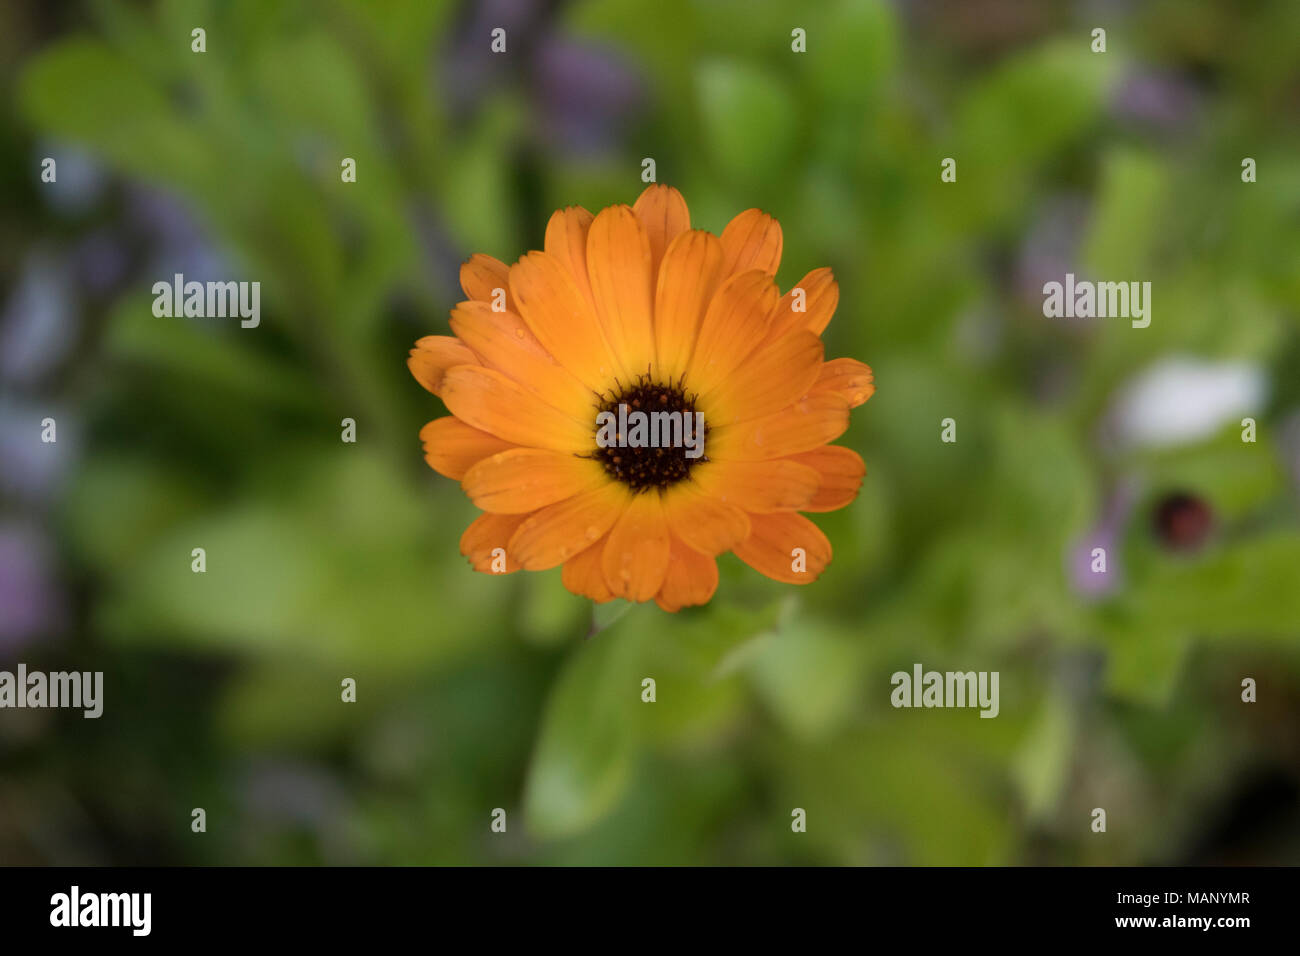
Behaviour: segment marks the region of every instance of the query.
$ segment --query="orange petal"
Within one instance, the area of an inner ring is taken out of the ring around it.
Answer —
[[[681,193],[676,189],[667,185],[652,184],[645,189],[635,203],[633,209],[645,230],[650,244],[652,270],[657,270],[666,250],[677,236],[690,228],[690,219],[688,207]]]
[[[491,256],[475,253],[460,267],[460,280],[462,288],[469,299],[490,304],[498,297],[497,289],[505,291],[506,308],[513,309],[510,299],[508,278],[509,266]]]
[[[765,515],[751,515],[752,530],[749,537],[734,549],[737,556],[756,570],[772,579],[794,584],[807,584],[816,579],[830,562],[832,555],[831,544],[818,527],[802,515],[790,511]]]
[[[521,567],[509,550],[508,543],[512,535],[526,516],[520,515],[505,515],[483,514],[470,524],[460,539],[460,550],[470,561],[475,570],[487,573],[512,573]]]
[[[459,365],[479,365],[479,359],[473,352],[455,337],[435,335],[420,338],[411,351],[407,362],[409,370],[420,384],[435,395],[440,395],[444,376],[449,368]]]
[[[510,540],[509,551],[528,570],[542,570],[556,566],[586,550],[609,531],[628,503],[630,495],[624,486],[610,482],[589,491],[541,509],[526,518]]]
[[[711,461],[692,470],[692,477],[704,492],[723,502],[735,505],[749,512],[767,512],[803,510],[816,493],[821,482],[819,474],[813,467],[787,459],[775,459],[767,461]]]
[[[597,603],[604,603],[612,600],[613,595],[606,584],[601,566],[601,561],[607,536],[601,538],[593,545],[564,563],[562,573],[562,583],[567,590],[577,595],[586,597]]]
[[[710,302],[701,325],[687,375],[687,387],[704,395],[721,384],[742,362],[764,337],[770,312],[778,297],[778,291],[771,276],[757,270],[751,270],[730,278],[723,284]]]
[[[495,513],[522,513],[534,511],[590,489],[606,480],[604,469],[596,460],[564,453],[532,448],[512,448],[478,461],[465,475],[462,486],[475,505],[485,511]]]
[[[717,237],[703,230],[691,230],[682,233],[669,245],[659,269],[654,305],[654,323],[658,368],[665,381],[675,382],[686,371],[695,343],[700,322],[722,278],[722,247]]]
[[[820,483],[819,488],[807,506],[798,510],[816,512],[824,512],[836,510],[849,504],[856,498],[865,472],[865,464],[857,453],[845,447],[829,445],[794,456],[790,460],[812,467],[819,473]]]
[[[655,596],[663,585],[669,559],[670,538],[660,494],[650,492],[634,496],[610,531],[602,556],[602,567],[607,585],[613,594],[635,602],[643,602]]]
[[[847,429],[849,421],[849,402],[840,395],[832,392],[811,392],[787,408],[771,415],[719,428],[706,439],[710,459],[752,461],[788,456],[811,450],[834,440]]]
[[[811,391],[818,392],[834,392],[843,396],[849,403],[852,408],[862,404],[874,394],[873,373],[871,368],[863,363],[851,358],[837,358],[825,363]]]
[[[556,257],[544,252],[530,252],[510,269],[509,279],[516,309],[544,348],[588,388],[598,392],[606,391],[620,372],[593,306],[579,289],[565,265]]]
[[[702,605],[708,602],[716,591],[718,580],[718,572],[715,559],[691,549],[675,538],[671,546],[669,563],[662,589],[655,599],[657,604],[666,611],[675,612],[684,606]]]
[[[686,481],[669,488],[664,495],[665,516],[672,534],[693,549],[711,556],[727,552],[748,535],[750,528],[748,516],[741,508],[705,494],[694,481]]]
[[[500,371],[537,397],[581,422],[594,423],[597,396],[561,365],[540,343],[521,317],[512,312],[495,312],[482,302],[465,302],[457,306],[451,313],[451,327],[458,337],[482,359],[483,364]]]
[[[449,478],[460,481],[471,467],[483,459],[516,446],[495,436],[471,427],[453,416],[446,416],[429,422],[420,430],[420,438],[424,444],[426,461],[437,471]]]
[[[652,321],[652,291],[651,253],[648,237],[632,209],[624,204],[603,209],[592,223],[588,236],[587,257],[588,274],[597,311],[613,354],[620,367],[625,382],[650,371],[654,361],[654,341]]]
[[[775,275],[781,259],[783,238],[781,228],[777,220],[758,209],[752,208],[737,215],[724,229],[721,239],[724,250],[724,275],[735,275],[751,269],[760,269],[770,276]]]
[[[467,424],[512,443],[524,446],[574,452],[588,452],[594,447],[594,430],[546,404],[542,403],[500,372],[478,366],[458,366],[449,370],[443,378],[441,397],[451,412]]]
[[[824,348],[821,339],[811,332],[800,330],[762,345],[711,392],[701,394],[700,406],[710,427],[719,427],[776,413],[806,394],[816,381],[823,367]]]
[[[770,334],[774,336],[782,335],[799,328],[805,328],[818,335],[823,332],[833,315],[839,301],[839,290],[830,268],[824,267],[810,271],[779,301],[772,318]],[[801,305],[803,310],[797,312],[795,307]]]
[[[545,230],[544,249],[546,253],[553,256],[566,267],[578,288],[589,302],[593,302],[586,263],[588,232],[594,217],[592,213],[580,206],[570,206],[553,213]]]

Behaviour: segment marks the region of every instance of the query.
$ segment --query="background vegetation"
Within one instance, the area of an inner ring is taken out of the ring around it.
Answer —
[[[1164,0],[1129,4],[943,0],[484,2],[273,0],[25,3],[5,5],[0,319],[0,666],[106,671],[105,716],[31,710],[0,713],[0,861],[7,863],[506,863],[904,864],[1300,863],[1300,272],[1300,4]],[[688,197],[695,224],[718,232],[732,214],[757,204],[784,224],[783,289],[820,264],[833,266],[843,290],[827,351],[869,361],[880,386],[844,438],[869,464],[859,501],[819,520],[837,549],[830,571],[808,589],[773,584],[728,556],[713,603],[672,617],[652,607],[599,609],[563,591],[557,573],[480,577],[456,552],[474,508],[421,460],[417,430],[443,411],[403,367],[414,338],[447,330],[459,261],[476,250],[510,261],[539,242],[553,208],[633,201],[644,156]],[[1125,404],[1133,379],[1173,357],[1228,364],[1265,390],[1252,408],[1229,407],[1186,440],[1170,433],[1200,393],[1187,386],[1163,406]],[[889,674],[912,666],[1001,672],[1001,715],[891,709]],[[1153,323],[1044,319],[1041,285],[1065,274],[1153,282]],[[154,318],[150,286],[172,276],[261,281],[263,323]],[[1204,540],[1156,514],[1174,492],[1213,516]],[[1106,578],[1090,574],[1085,556],[1100,543],[1112,553]],[[640,703],[641,677],[658,679],[658,703]],[[58,419],[57,445],[37,440],[45,416]],[[58,183],[39,181],[42,157],[58,159]],[[940,419],[957,419],[958,443],[939,442]],[[1242,415],[1257,417],[1258,442],[1240,441]],[[190,550],[207,548],[207,574],[190,573]],[[339,182],[343,156],[357,159],[358,183]],[[1108,810],[1108,833],[1090,832],[1091,808]],[[341,678],[357,679],[358,702],[340,703]],[[190,832],[192,807],[207,809],[208,833]],[[940,183],[942,158],[957,158],[958,182]],[[356,418],[358,443],[340,442],[341,418]],[[489,52],[495,26],[507,29],[507,54]],[[808,833],[791,833],[792,808],[808,811]],[[496,807],[509,813],[506,835],[488,831]],[[1108,52],[1090,52],[1095,26],[1108,29]],[[1258,161],[1258,183],[1240,181],[1244,156]],[[193,27],[207,29],[207,53],[190,52]],[[807,54],[791,53],[792,28],[807,30]],[[1259,681],[1258,703],[1239,699],[1246,676]],[[1144,408],[1155,438],[1130,435]]]

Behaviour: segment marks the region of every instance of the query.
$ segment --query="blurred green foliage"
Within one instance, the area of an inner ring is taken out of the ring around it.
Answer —
[[[1297,862],[1297,813],[1219,843],[1215,824],[1260,774],[1300,780],[1300,529],[1280,426],[1295,407],[1300,245],[1298,5],[1155,2],[1113,17],[1106,55],[1089,52],[1089,26],[1071,13],[1006,22],[998,4],[588,0],[564,5],[494,58],[470,8],[425,0],[165,0],[147,4],[96,2],[11,77],[22,143],[76,144],[126,182],[164,189],[195,216],[239,276],[263,283],[260,329],[153,318],[148,271],[90,313],[101,328],[59,387],[85,420],[86,444],[53,517],[78,601],[78,632],[47,656],[109,671],[105,718],[52,724],[5,754],[0,852],[16,861],[262,863],[1048,863]],[[447,332],[457,259],[477,250],[511,261],[540,242],[551,209],[633,201],[644,156],[687,197],[695,225],[719,231],[733,213],[757,204],[784,225],[783,289],[815,266],[832,265],[842,290],[826,351],[871,363],[880,388],[842,441],[866,458],[868,477],[854,506],[816,519],[837,550],[823,579],[801,590],[770,582],[728,556],[713,603],[672,617],[652,607],[592,607],[564,591],[557,572],[490,579],[467,568],[456,541],[476,510],[421,461],[417,430],[442,410],[405,372],[405,351],[418,335]],[[1110,449],[1097,436],[1117,388],[1156,359],[1172,353],[1258,362],[1278,388],[1253,446],[1232,425],[1210,440],[1166,451]],[[1044,320],[1037,289],[1017,289],[1016,268],[1034,224],[1063,199],[1086,209],[1075,240],[1080,271],[1154,282],[1154,322],[1139,332],[1122,320],[1075,326]],[[545,88],[528,77],[536,45],[555,37],[609,52],[645,87],[643,100],[606,150],[570,150],[547,134]],[[1001,715],[891,709],[889,675],[912,667],[1001,672]],[[1125,121],[1115,108],[1127,75],[1156,67],[1192,78],[1197,104],[1174,129]],[[1072,582],[1069,555],[1125,482],[1137,497],[1118,532],[1114,591],[1089,597]],[[1213,505],[1219,532],[1195,554],[1172,553],[1150,532],[1149,504],[1169,489],[1191,489]],[[455,52],[492,81],[455,109]],[[1239,702],[1242,676],[1260,681],[1260,704]],[[208,808],[208,834],[189,833],[190,807]],[[1094,806],[1108,808],[1109,833],[1088,831]],[[1240,157],[1257,158],[1259,182],[1240,182]],[[342,156],[357,159],[358,183],[338,182]],[[357,704],[339,703],[341,678],[357,679]],[[207,574],[190,573],[190,548],[207,549]],[[358,444],[338,441],[343,416],[357,420]],[[790,53],[792,27],[807,29],[808,53]],[[957,158],[958,182],[940,183],[940,160]],[[192,27],[206,27],[208,52],[190,53]],[[937,440],[946,416],[958,420],[957,444]],[[506,835],[488,830],[495,807],[510,814]],[[792,808],[807,809],[808,833],[791,833]],[[657,702],[641,702],[642,678],[656,678]]]

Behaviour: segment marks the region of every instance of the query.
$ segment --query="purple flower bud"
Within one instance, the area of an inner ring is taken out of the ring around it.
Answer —
[[[52,550],[46,536],[37,529],[12,523],[0,526],[0,660],[13,661],[19,652],[36,640],[56,632],[63,626],[65,617],[59,588],[54,579]]]

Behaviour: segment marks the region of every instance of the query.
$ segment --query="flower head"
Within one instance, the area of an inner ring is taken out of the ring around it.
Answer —
[[[811,583],[831,561],[831,542],[801,513],[833,511],[854,500],[866,469],[856,452],[828,444],[846,430],[850,411],[874,393],[871,369],[852,358],[825,361],[821,336],[838,302],[838,287],[828,268],[815,269],[782,297],[773,279],[783,250],[778,221],[754,208],[737,215],[719,237],[690,227],[687,205],[676,189],[652,184],[632,207],[617,204],[594,215],[578,206],[557,211],[547,226],[543,251],[530,251],[512,266],[476,253],[460,269],[466,300],[451,310],[452,335],[420,338],[407,363],[418,381],[444,401],[451,415],[429,422],[420,433],[432,468],[459,482],[482,514],[463,534],[460,548],[477,571],[504,573],[562,567],[567,589],[601,603],[614,597],[655,602],[668,611],[709,601],[718,583],[716,556],[728,551],[770,578],[796,584]]]

